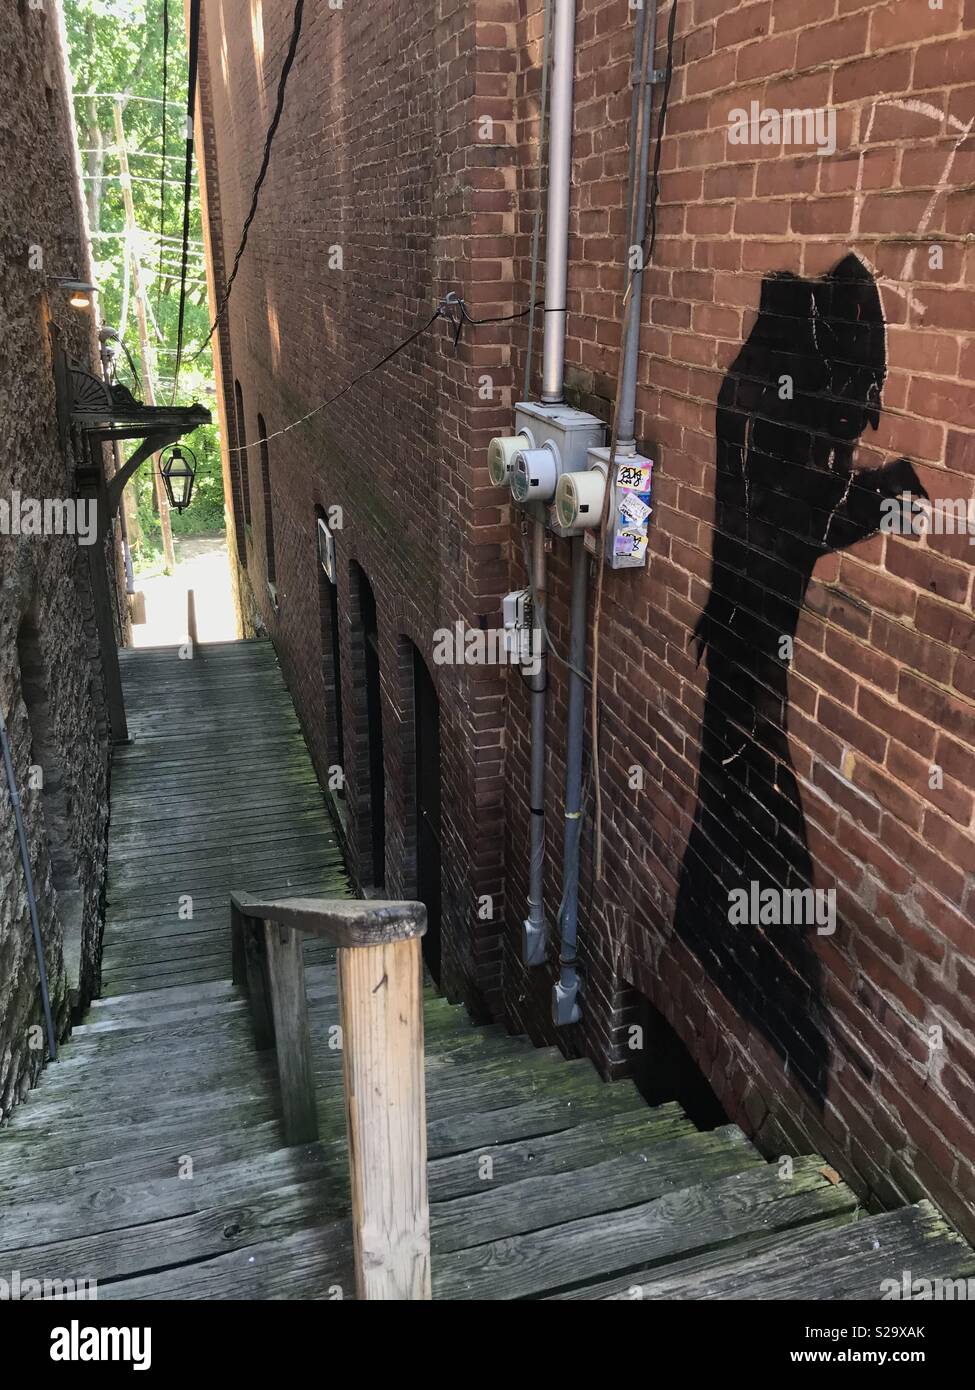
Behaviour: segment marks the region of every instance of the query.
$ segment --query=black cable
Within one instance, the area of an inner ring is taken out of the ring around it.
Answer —
[[[185,317],[186,283],[189,242],[190,211],[194,141],[195,104],[198,65],[201,0],[191,0],[190,5],[188,41],[188,89],[186,119],[186,146],[183,195],[184,201],[179,305],[176,354],[171,402],[175,404],[182,360]]]
[[[303,416],[281,429],[251,442],[247,445],[228,449],[228,453],[245,452],[247,448],[266,443],[273,439],[289,432],[338,401],[351,391],[366,377],[379,370],[407,347],[419,338],[440,318],[451,318],[445,311],[445,307],[442,303],[428,320],[393,348],[381,359],[363,370],[344,387]]]
[[[468,323],[474,326],[491,323],[508,321],[524,317],[530,308],[497,318],[477,320],[470,315],[463,300],[452,292],[440,304],[432,317],[387,353],[384,357],[361,372],[346,386],[304,415],[283,428],[243,446],[229,449],[230,453],[243,452],[254,444],[261,444],[287,433],[341,399],[366,377],[380,369],[430,328],[439,319],[447,319],[454,331],[454,342],[456,346],[458,324]]]
[[[677,6],[677,0],[673,0],[668,23],[667,48],[664,85],[658,119],[652,172],[648,218],[644,233],[644,245],[649,235],[649,243],[644,260],[644,267],[650,266],[653,256],[657,233],[657,204],[659,192],[659,175],[664,131],[673,71],[673,52]]]
[[[132,374],[136,389],[141,398],[142,393],[142,386],[140,377],[128,348],[124,341],[118,336],[117,341],[125,356]]]
[[[160,247],[157,283],[157,314],[160,312],[163,276],[163,239],[165,228],[165,197],[166,175],[167,131],[168,63],[168,55],[170,31],[169,10],[169,0],[163,0],[163,43],[162,66],[162,153],[160,175],[160,204],[159,225]]]
[[[508,322],[520,319],[531,313],[533,308],[537,308],[544,305],[544,299],[537,299],[534,303],[519,311],[506,315],[476,319],[472,317],[467,309],[466,304],[461,298],[453,302],[459,305],[463,320],[473,326],[481,326]],[[566,313],[565,309],[546,308],[543,313]]]
[[[471,316],[463,300],[459,299],[455,302],[459,305],[463,321],[475,327],[512,321],[522,318],[531,313],[532,308],[543,304],[544,300],[536,300],[534,304],[508,315],[476,319]],[[556,312],[550,310],[546,312]]]
[[[260,192],[268,171],[272,145],[283,111],[288,78],[293,65],[301,32],[303,7],[304,0],[296,0],[294,12],[291,38],[278,83],[276,106],[266,135],[262,162],[254,187],[249,211],[243,225],[241,237],[231,272],[214,320],[201,347],[192,360],[203,352],[210,341],[224,314],[247,241],[250,227],[256,214]]]

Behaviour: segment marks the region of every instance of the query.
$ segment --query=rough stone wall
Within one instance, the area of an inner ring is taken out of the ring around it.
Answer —
[[[475,668],[438,667],[443,732],[445,981],[473,1003],[502,1004],[511,1025],[593,1056],[608,1075],[624,1073],[640,994],[649,997],[685,1041],[730,1115],[769,1148],[817,1147],[866,1193],[890,1201],[927,1192],[970,1232],[975,1204],[975,1022],[973,988],[975,703],[970,536],[881,534],[864,519],[889,484],[923,487],[931,499],[973,500],[972,68],[975,22],[972,0],[678,0],[673,84],[662,152],[657,244],[645,285],[637,429],[656,466],[649,567],[607,576],[602,616],[601,744],[605,877],[593,885],[586,823],[582,899],[585,1023],[557,1037],[547,1021],[552,968],[526,973],[517,959],[528,841],[528,700],[518,677]],[[447,289],[460,289],[483,318],[527,305],[542,5],[483,0],[399,8],[380,1],[310,16],[262,206],[231,306],[230,336],[251,442],[260,411],[272,432],[304,414],[417,325]],[[441,327],[333,408],[268,445],[279,609],[266,596],[259,452],[250,447],[251,527],[245,551],[255,597],[287,672],[321,771],[330,760],[313,509],[342,505],[346,525],[337,534],[346,757],[354,862],[363,863],[365,716],[349,561],[360,563],[378,597],[387,791],[387,890],[412,892],[412,746],[403,636],[430,658],[433,631],[454,621],[495,626],[502,593],[525,584],[517,519],[486,482],[485,445],[519,395],[526,333],[524,321],[467,332],[455,356]],[[567,356],[570,397],[608,420],[615,392],[624,271],[624,210],[632,12],[624,0],[579,0]],[[287,35],[287,15],[265,16],[261,37],[250,5],[206,4],[224,248],[232,254],[249,197]],[[756,878],[836,892],[837,931],[795,938],[716,921],[715,870],[746,844]],[[730,140],[730,112],[831,109],[836,151]],[[551,662],[547,904],[560,901],[565,678]],[[729,493],[735,433],[746,417],[769,472],[744,504]],[[567,645],[568,554],[558,541],[551,556],[550,629],[560,651]],[[800,383],[792,414],[769,405],[773,370]],[[495,921],[476,919],[481,892],[505,915],[502,955]],[[845,490],[852,447],[856,470],[878,469],[874,483]],[[765,646],[773,634],[790,636],[791,652],[777,668]],[[794,479],[801,463],[818,469],[813,498]],[[662,67],[670,5],[661,4],[656,65]],[[854,362],[853,383],[837,384],[835,364]],[[743,552],[737,527],[760,510]],[[744,651],[747,701],[734,706]],[[844,390],[867,424],[843,415]],[[344,251],[343,271],[328,269],[333,246]],[[725,803],[732,847],[713,808]]]
[[[82,1001],[98,988],[107,825],[108,737],[85,552],[71,535],[20,536],[0,534],[0,692],[25,819],[54,1010],[60,1033],[68,1027],[71,1004],[63,934],[68,924],[72,980]],[[70,466],[58,438],[50,328],[56,324],[69,353],[79,361],[95,363],[91,315],[70,309],[63,292],[48,284],[48,275],[89,276],[72,153],[62,54],[56,19],[49,10],[7,2],[0,34],[0,153],[2,157],[0,219],[0,498],[72,498]],[[44,1055],[37,965],[13,811],[4,776],[0,796],[0,1111],[4,1116],[35,1080]]]

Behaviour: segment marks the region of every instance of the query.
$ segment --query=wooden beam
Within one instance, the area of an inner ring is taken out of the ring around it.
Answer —
[[[106,488],[109,517],[113,516],[119,505],[125,485],[145,460],[164,447],[180,438],[184,430],[173,428],[153,432],[147,436],[120,468],[109,483]]]
[[[422,903],[396,900],[351,900],[308,898],[261,900],[244,893],[233,893],[230,901],[247,917],[274,921],[325,939],[338,948],[373,947],[386,943],[421,937],[426,932],[426,908]]]
[[[340,950],[338,958],[348,1134],[352,1185],[354,1249],[358,1297],[369,1300],[429,1300],[431,1296],[427,1178],[421,947],[419,934],[378,945]]]
[[[308,1143],[318,1139],[318,1124],[301,937],[297,931],[267,920],[264,927],[269,986],[274,1031],[276,1058],[282,1104],[285,1142],[290,1146]]]

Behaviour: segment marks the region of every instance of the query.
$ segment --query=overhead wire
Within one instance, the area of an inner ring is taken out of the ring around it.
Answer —
[[[160,178],[160,198],[159,221],[160,252],[159,273],[157,285],[157,312],[160,308],[163,276],[162,269],[162,240],[165,230],[165,189],[167,180],[165,175],[167,152],[167,107],[168,85],[168,58],[170,31],[169,10],[169,0],[163,0],[163,8],[162,103]]]
[[[347,385],[305,414],[287,425],[247,444],[230,448],[229,453],[244,453],[248,448],[263,444],[290,432],[314,417],[341,399],[351,391],[363,380],[380,369],[425,333],[440,318],[451,318],[445,311],[445,304],[441,303],[431,317],[377,361],[357,374]]]
[[[465,324],[474,327],[512,321],[525,317],[530,311],[530,306],[509,314],[478,319],[471,315],[464,300],[454,292],[450,292],[440,303],[430,318],[397,344],[379,360],[362,370],[343,388],[300,417],[283,427],[245,445],[230,448],[229,453],[239,453],[288,433],[314,417],[345,396],[367,377],[379,370],[424,334],[441,318],[452,326],[454,346],[458,345],[460,332]]]

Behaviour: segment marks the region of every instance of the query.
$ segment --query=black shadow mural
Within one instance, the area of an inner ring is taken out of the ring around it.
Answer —
[[[877,469],[855,470],[855,448],[867,425],[878,428],[886,366],[885,328],[879,294],[870,271],[851,253],[820,281],[776,273],[763,281],[757,321],[721,385],[716,415],[717,471],[711,590],[695,632],[698,660],[706,653],[708,673],[695,819],[682,864],[674,928],[738,1012],[764,1035],[818,1102],[824,1096],[829,1048],[828,1029],[819,991],[819,961],[810,939],[820,929],[815,920],[789,925],[732,924],[729,911],[732,890],[744,890],[753,904],[764,890],[810,890],[814,885],[801,799],[790,755],[788,732],[788,650],[817,558],[867,537],[880,528],[882,501],[905,493],[927,496],[906,458]]]

